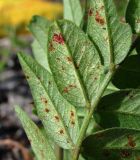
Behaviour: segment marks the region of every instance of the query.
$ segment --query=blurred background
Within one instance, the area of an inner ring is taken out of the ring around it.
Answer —
[[[29,160],[21,154],[27,151],[26,149],[31,148],[25,134],[18,120],[17,119],[13,109],[15,104],[22,106],[25,111],[29,114],[36,123],[40,123],[36,116],[33,114],[32,99],[30,91],[27,83],[21,69],[17,56],[18,51],[24,50],[26,53],[32,55],[32,51],[30,46],[33,40],[33,38],[28,31],[27,26],[33,15],[40,15],[50,20],[59,19],[63,17],[63,6],[61,0],[0,0],[0,61],[0,160]],[[127,0],[115,0],[120,18],[122,20],[124,19],[125,11],[127,4]]]

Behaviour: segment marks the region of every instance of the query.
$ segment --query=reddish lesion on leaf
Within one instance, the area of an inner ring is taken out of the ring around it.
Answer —
[[[49,51],[54,51],[55,49],[51,41],[49,44]]]
[[[97,23],[101,24],[99,25],[104,25],[105,23],[105,22],[104,18],[100,15],[98,11],[96,11],[95,19]]]
[[[47,108],[46,107],[45,112],[49,113],[51,111]]]
[[[41,97],[41,101],[46,104],[48,103],[47,99],[45,97]]]
[[[60,120],[58,116],[57,115],[54,117],[57,122],[59,122],[59,120]]]
[[[76,88],[76,85],[75,84],[71,84],[69,85],[63,89],[64,94],[65,93],[68,93],[70,90]]]
[[[64,130],[62,129],[60,129],[59,132],[61,135],[64,134]]]
[[[71,57],[68,56],[67,59],[68,62],[72,62],[73,61]]]
[[[64,41],[63,37],[61,33],[57,34],[55,33],[53,36],[53,41],[54,41],[62,45],[64,45]]]
[[[127,135],[128,141],[128,146],[132,147],[133,149],[136,145],[136,144],[132,136],[130,134],[128,137]]]
[[[130,152],[126,150],[122,150],[121,153],[121,157],[124,158],[128,158],[132,155],[131,154]]]

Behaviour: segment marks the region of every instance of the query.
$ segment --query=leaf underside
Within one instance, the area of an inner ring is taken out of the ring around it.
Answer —
[[[57,143],[62,147],[66,149],[68,149],[73,148],[78,136],[79,131],[79,127],[76,113],[75,108],[62,97],[58,90],[51,74],[47,71],[40,65],[30,57],[23,54],[19,55],[20,62],[25,73],[27,79],[30,86],[34,101],[37,109],[37,113],[44,126],[46,130],[48,135]]]
[[[28,116],[20,107],[16,107],[16,110],[15,108],[18,117],[20,120],[31,144],[33,150],[36,156],[37,160],[56,160],[55,154],[54,153],[51,147],[48,142],[47,138],[45,137],[44,136],[37,126],[36,125]]]
[[[48,45],[49,49],[48,56],[50,68],[58,88],[62,95],[72,104],[76,107],[84,107],[89,103],[91,102],[94,96],[100,85],[101,73],[102,75],[103,70],[97,50],[95,48],[92,43],[84,33],[83,31],[79,29],[76,25],[69,21],[63,20],[62,21],[58,21],[54,23],[51,27],[49,31],[49,41]]]
[[[131,37],[132,35],[130,26],[128,24],[119,22],[119,20],[115,6],[115,5],[112,0],[89,0],[87,6],[85,18],[84,27],[85,32],[87,33],[97,48],[102,57],[102,62],[105,66],[109,66],[111,62],[112,63],[118,64],[123,61],[126,56],[127,56],[131,43]]]

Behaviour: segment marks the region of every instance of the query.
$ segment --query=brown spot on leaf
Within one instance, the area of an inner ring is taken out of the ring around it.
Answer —
[[[69,88],[76,88],[76,85],[75,84],[71,84],[70,83]]]
[[[71,117],[74,117],[74,111],[71,111],[70,113]]]
[[[49,44],[49,51],[54,51],[55,49],[51,41]]]
[[[55,116],[55,119],[58,123],[59,121],[59,117],[57,116]]]
[[[76,125],[75,124],[75,121],[73,119],[71,122],[72,126]]]
[[[64,134],[64,130],[62,128],[59,132],[60,134]]]
[[[71,57],[67,57],[68,62],[72,62],[72,58]]]
[[[41,97],[41,101],[46,104],[48,103],[47,99],[45,97]]]
[[[137,145],[136,144],[132,136],[131,135],[127,137],[128,139],[128,145],[133,148]]]
[[[97,10],[96,12],[95,19],[97,23],[101,24],[99,25],[104,25],[105,23],[105,21],[103,17],[102,18]]]
[[[63,90],[64,93],[68,93],[69,91],[69,90],[66,86]]]
[[[89,9],[88,11],[88,15],[91,16],[93,15],[93,9]]]
[[[56,34],[56,32],[53,36],[53,41],[57,42],[58,43],[63,45],[64,44],[64,40],[61,33],[60,34]]]
[[[130,152],[129,152],[125,150],[124,150],[122,151],[121,152],[121,157],[124,158],[129,158],[131,156]]]
[[[46,107],[45,112],[49,113],[51,111],[47,108]]]

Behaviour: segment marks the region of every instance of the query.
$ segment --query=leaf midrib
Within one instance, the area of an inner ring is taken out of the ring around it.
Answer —
[[[105,3],[106,5],[105,1],[107,0],[103,0],[105,11],[106,24],[108,33],[109,43],[110,59],[109,58],[110,64],[109,62],[110,65],[114,63],[114,51],[113,53],[114,49],[113,44],[113,40],[111,36],[112,30],[111,32],[111,28],[109,24],[110,24],[109,21],[107,11],[107,9]]]
[[[74,70],[74,71],[78,80],[79,83],[83,94],[86,102],[86,107],[89,108],[90,108],[91,105],[90,102],[89,98],[87,97],[88,93],[86,92],[86,88],[83,82],[79,72],[78,71],[75,66],[74,61],[72,61],[72,63],[74,67],[73,66]],[[73,58],[70,51],[68,46],[65,40],[65,47],[67,48],[69,56],[73,59]],[[59,26],[59,25],[56,20],[56,24],[59,29],[61,33],[63,33],[60,27]]]

